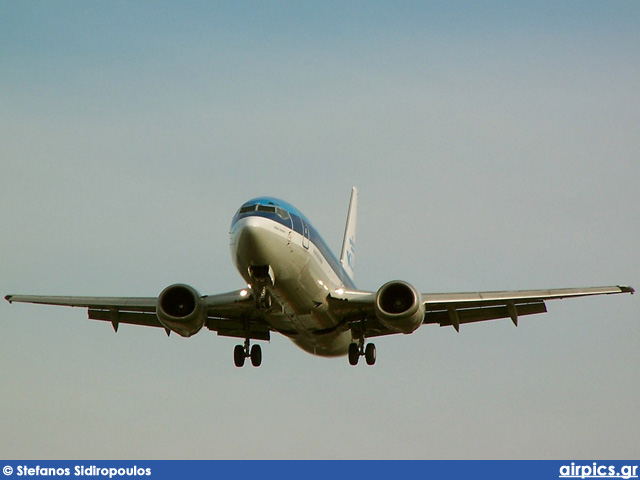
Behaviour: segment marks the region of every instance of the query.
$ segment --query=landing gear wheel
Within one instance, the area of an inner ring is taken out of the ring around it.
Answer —
[[[376,361],[376,348],[374,344],[370,343],[366,345],[365,352],[365,359],[367,364],[370,365],[374,365]]]
[[[355,343],[351,343],[349,346],[348,354],[349,364],[355,367],[358,363],[360,355],[359,346]]]
[[[244,363],[245,363],[245,351],[243,346],[241,345],[236,345],[234,349],[234,363],[236,367],[243,367]]]
[[[251,348],[250,359],[251,357],[251,362],[254,367],[259,367],[261,364],[262,358],[262,354],[260,345],[253,345]]]

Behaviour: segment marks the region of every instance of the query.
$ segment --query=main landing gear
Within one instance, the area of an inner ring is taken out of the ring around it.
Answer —
[[[365,346],[363,340],[359,344],[355,343],[349,344],[348,357],[350,365],[354,366],[358,364],[359,357],[364,355],[367,365],[374,365],[376,361],[376,348],[373,343],[369,343]]]
[[[375,364],[376,360],[376,346],[372,343],[365,344],[366,321],[366,317],[362,316],[359,323],[359,328],[352,329],[352,334],[358,338],[357,344],[355,340],[350,343],[348,350],[348,358],[350,365],[354,366],[358,365],[359,357],[364,356],[367,364],[371,366]]]
[[[250,328],[248,319],[244,319],[245,338],[244,345],[235,345],[233,356],[234,358],[234,363],[236,367],[243,367],[246,358],[251,358],[251,364],[255,367],[260,367],[262,360],[262,353],[260,345],[255,345],[251,346],[250,341]]]
[[[251,364],[255,367],[260,367],[262,360],[262,353],[260,345],[254,345],[250,347],[250,343],[247,338],[244,345],[236,345],[234,349],[234,363],[236,367],[243,367],[245,362],[246,357],[251,359]]]

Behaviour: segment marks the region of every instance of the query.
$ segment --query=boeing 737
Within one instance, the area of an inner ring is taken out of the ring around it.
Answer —
[[[273,332],[284,335],[305,351],[315,355],[329,357],[347,355],[350,365],[356,365],[362,355],[370,366],[376,362],[376,346],[367,339],[394,334],[410,334],[425,324],[451,326],[458,332],[462,324],[509,317],[516,327],[520,317],[547,312],[545,300],[595,295],[634,293],[633,287],[623,286],[462,293],[421,293],[408,282],[395,280],[384,284],[376,292],[358,290],[353,282],[356,231],[357,192],[354,186],[351,195],[340,258],[336,258],[306,217],[292,205],[272,197],[255,198],[243,204],[232,219],[230,231],[230,244],[232,259],[246,284],[244,288],[226,293],[201,296],[192,286],[176,283],[167,287],[156,297],[102,297],[7,295],[6,301],[88,308],[88,319],[110,322],[117,333],[120,324],[132,324],[160,328],[188,338],[206,327],[219,335],[243,339],[244,343],[235,346],[233,356],[236,367],[242,367],[248,357],[254,367],[262,363],[262,351],[259,344],[250,345],[253,340],[269,341]]]

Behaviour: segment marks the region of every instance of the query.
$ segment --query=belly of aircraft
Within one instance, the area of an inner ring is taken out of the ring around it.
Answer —
[[[270,291],[275,301],[272,311],[266,314],[266,320],[274,328],[287,336],[299,347],[312,354],[324,356],[339,356],[347,353],[349,344],[352,340],[350,330],[339,326],[339,320],[333,317],[328,310],[325,302],[319,305],[308,301],[303,304],[296,304],[287,300],[290,298],[305,298],[299,290],[301,282],[285,282],[292,286],[293,293],[280,285]]]

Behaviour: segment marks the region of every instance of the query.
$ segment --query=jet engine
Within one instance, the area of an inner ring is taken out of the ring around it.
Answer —
[[[425,309],[420,294],[413,286],[406,282],[400,281],[391,281],[382,286],[378,291],[376,295],[375,302],[376,315],[379,321],[386,327],[394,331],[407,334],[413,332],[422,324],[425,314]]]
[[[189,337],[195,334],[203,327],[206,317],[206,313],[201,300],[200,294],[193,288],[187,285],[181,284],[174,284],[164,289],[159,296],[157,301],[156,312],[159,321],[168,329],[184,337]]]

